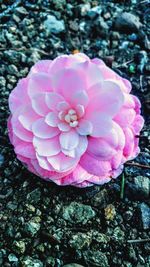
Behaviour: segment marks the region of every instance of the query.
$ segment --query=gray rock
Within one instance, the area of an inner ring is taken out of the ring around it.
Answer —
[[[92,234],[78,233],[74,235],[73,235],[69,242],[70,246],[73,248],[78,249],[76,250],[81,250],[83,248],[89,247],[89,246],[92,240],[91,235]]]
[[[117,31],[128,33],[137,32],[142,25],[139,20],[139,17],[136,16],[132,14],[127,12],[125,12],[118,14],[118,15],[115,21],[114,26],[115,30],[119,30]]]
[[[123,241],[125,236],[125,234],[121,229],[120,227],[116,227],[113,232],[113,235],[112,236],[114,240],[120,242],[118,241]]]
[[[8,258],[9,262],[18,262],[18,258],[12,253],[8,255]]]
[[[24,227],[25,232],[31,236],[33,236],[38,232],[40,228],[40,224],[32,221],[29,222],[28,221],[25,225],[25,229]]]
[[[0,251],[0,266],[2,266],[3,262],[3,253],[4,252]]]
[[[95,207],[103,208],[107,206],[109,200],[108,191],[105,189],[102,190],[93,196],[92,201],[92,205],[97,206]]]
[[[142,221],[142,225],[143,229],[149,229],[150,227],[150,207],[146,204],[144,202],[140,204],[139,205],[140,217]]]
[[[39,188],[37,188],[35,189],[28,194],[27,197],[27,198],[30,203],[34,203],[34,204],[39,202],[41,198],[41,192]]]
[[[6,83],[6,81],[4,77],[2,76],[0,76],[0,87],[5,87]],[[2,156],[1,154],[0,157],[0,161],[2,157]]]
[[[33,257],[27,256],[21,260],[21,266],[24,267],[43,267],[43,264],[40,260],[32,258]]]
[[[58,10],[63,10],[63,9],[66,4],[66,0],[56,0],[58,1],[54,0],[51,0],[51,1],[54,5],[57,11]]]
[[[25,251],[25,242],[21,240],[19,241],[14,241],[13,244],[13,250],[17,253],[19,254],[23,254]]]
[[[149,198],[150,190],[150,182],[148,177],[140,176],[136,176],[133,180],[132,182],[128,182],[126,185],[126,194],[129,199],[138,200],[142,200],[147,199]]]
[[[0,156],[0,168],[4,162],[4,157],[1,153]],[[1,81],[1,76],[0,79]]]
[[[108,260],[105,254],[99,251],[92,251],[91,250],[83,252],[83,256],[87,265],[88,266],[92,266],[105,267],[109,267]]]
[[[96,6],[92,8],[87,12],[87,16],[91,19],[93,19],[98,15],[100,15],[102,11],[102,7],[100,6]]]
[[[46,20],[45,20],[43,25],[45,30],[47,34],[48,35],[52,33],[57,34],[61,33],[61,32],[65,31],[65,27],[64,20],[58,20],[55,16],[51,15],[48,15]]]
[[[94,231],[90,232],[92,233],[92,240],[96,241],[98,243],[103,243],[107,244],[110,240],[110,237],[104,234],[97,231],[92,230]]]
[[[55,260],[52,256],[48,256],[46,260],[47,265],[53,267],[55,266]]]
[[[62,216],[63,216],[64,219],[72,223],[78,224],[79,223],[85,224],[96,215],[94,210],[90,207],[92,206],[81,204],[76,202],[72,202],[69,206],[65,207],[64,207]]]

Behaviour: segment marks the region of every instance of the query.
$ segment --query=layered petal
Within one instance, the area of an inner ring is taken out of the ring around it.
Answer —
[[[36,137],[34,137],[33,140],[33,145],[35,149],[35,150],[40,156],[44,156],[46,157],[56,155],[61,151],[60,144],[58,138],[56,137],[48,139],[43,139]]]
[[[60,132],[55,126],[55,128],[50,126],[46,124],[44,118],[41,118],[37,120],[33,123],[32,128],[32,129],[34,136],[44,139],[51,138],[57,136]]]

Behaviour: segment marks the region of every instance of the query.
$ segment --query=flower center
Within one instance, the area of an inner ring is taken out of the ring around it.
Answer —
[[[66,122],[72,127],[76,127],[78,124],[78,117],[76,112],[77,111],[73,109],[69,109],[67,113],[63,111],[60,111],[58,115],[60,119],[65,121]]]

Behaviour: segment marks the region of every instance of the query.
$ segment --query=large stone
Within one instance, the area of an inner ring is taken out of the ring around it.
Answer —
[[[23,254],[25,251],[25,242],[21,240],[19,241],[14,241],[13,244],[13,250],[18,254]]]
[[[24,267],[43,267],[43,264],[40,260],[32,258],[33,257],[27,256],[25,257],[21,260],[21,266]]]
[[[115,30],[117,30],[121,32],[128,33],[137,32],[141,26],[142,24],[140,22],[138,17],[132,14],[127,12],[125,12],[118,14],[118,15],[115,21],[114,26]]]
[[[91,235],[92,234],[78,233],[74,235],[73,235],[69,242],[70,246],[73,248],[78,249],[76,250],[81,250],[83,248],[89,247],[89,246],[92,240]]]
[[[62,216],[63,216],[64,219],[72,223],[76,224],[80,223],[85,224],[96,215],[94,210],[93,210],[91,206],[82,204],[81,203],[73,202],[69,205],[70,206],[64,207]]]
[[[129,199],[138,200],[142,200],[147,199],[149,198],[150,190],[150,182],[148,177],[140,176],[136,176],[133,180],[132,182],[128,182],[126,185],[126,194]]]
[[[25,226],[25,231],[28,235],[33,236],[38,232],[40,228],[40,224],[32,221],[30,221],[26,223]]]
[[[109,267],[108,260],[105,254],[100,251],[93,251],[89,250],[84,252],[83,253],[83,254],[85,261],[87,265],[85,266],[92,266],[105,267]]]
[[[63,20],[58,20],[55,16],[51,15],[48,15],[46,20],[44,22],[44,27],[47,34],[48,35],[52,33],[57,34],[61,33],[61,32],[65,31],[65,25]]]
[[[142,223],[142,227],[145,229],[149,229],[150,227],[150,207],[146,204],[144,202],[140,204],[139,205],[139,217],[140,215],[139,219],[140,219]]]

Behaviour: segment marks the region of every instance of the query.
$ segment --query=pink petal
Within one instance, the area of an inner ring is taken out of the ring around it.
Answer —
[[[92,123],[93,129],[91,136],[96,137],[102,137],[108,135],[109,131],[111,131],[112,127],[113,127],[113,123],[111,119],[107,114],[99,112],[94,112],[96,113],[91,113],[87,119]]]
[[[93,126],[91,122],[83,119],[82,118],[79,122],[79,126],[76,128],[77,132],[81,135],[88,135],[92,134],[93,128]]]
[[[35,154],[35,150],[32,144],[31,144],[24,142],[24,145],[17,145],[15,148],[15,153],[20,155],[24,157],[26,157],[32,159],[36,158]]]
[[[57,105],[57,110],[60,111],[65,111],[70,108],[70,105],[65,101],[61,101],[63,102],[59,102]]]
[[[106,81],[105,81],[101,84],[97,84],[90,88],[88,92],[90,100],[90,102],[88,106],[88,110],[87,113],[90,113],[96,111],[100,111],[108,114],[113,117],[116,113],[117,114],[123,104],[124,100],[124,97],[122,92],[118,84],[113,81],[108,81],[110,80]]]
[[[59,132],[58,128],[55,128],[50,126],[45,123],[45,119],[43,118],[37,120],[33,123],[32,128],[33,134],[37,137],[44,139],[51,138],[59,134]]]
[[[92,155],[97,157],[102,160],[108,160],[112,158],[117,152],[117,151],[113,149],[114,148],[110,146],[109,143],[107,143],[104,139],[100,138],[89,138],[88,149],[88,153],[91,153]]]
[[[112,169],[118,169],[121,164],[122,164],[122,160],[123,156],[122,154],[123,154],[122,150],[118,150],[116,154],[115,154],[111,160]]]
[[[30,76],[28,88],[28,93],[31,98],[35,95],[40,93],[47,92],[51,92],[53,87],[52,88],[52,84],[51,79],[49,75],[44,73],[36,73],[38,74],[34,74]]]
[[[56,108],[58,103],[63,101],[64,99],[61,95],[56,93],[57,92],[50,92],[52,93],[47,93],[46,96],[46,98],[45,98],[47,106],[52,110],[56,110]]]
[[[68,157],[63,154],[64,153],[59,153],[58,155],[50,157],[47,157],[48,162],[50,163],[55,170],[61,172],[65,172],[75,167],[77,164],[79,160],[80,159]]]
[[[30,103],[30,99],[27,92],[28,84],[28,78],[24,78],[20,80],[15,88],[11,93],[9,97],[9,107],[12,113],[14,113],[18,108],[22,107],[22,104],[23,106],[25,102],[28,105]]]
[[[46,117],[45,120],[45,121],[47,124],[48,125],[54,127],[56,127],[60,121],[57,114],[54,112],[49,112]]]
[[[84,154],[88,146],[88,142],[87,137],[83,136],[79,136],[79,143],[77,147],[72,150],[62,149],[62,152],[66,155],[70,157],[71,157],[75,158],[73,157],[79,158]]]
[[[32,125],[35,121],[36,120],[40,118],[40,116],[36,113],[35,112],[31,106],[30,105],[26,107],[21,111],[20,110],[20,114],[18,118],[20,122],[24,128],[30,131],[32,131]]]
[[[54,75],[53,80],[54,90],[64,96],[65,100],[68,101],[71,99],[75,92],[83,90],[85,90],[86,86],[86,79],[83,78],[82,75],[79,70],[69,69],[65,69]]]
[[[32,107],[36,113],[40,115],[41,116],[45,116],[49,111],[49,110],[46,104],[45,99],[45,93],[41,93],[36,95],[32,98]]]
[[[97,159],[93,157],[87,153],[86,153],[81,157],[80,161],[80,165],[89,173],[97,176],[103,176],[108,174],[109,176],[109,171],[111,170],[111,166],[109,161],[105,161],[101,160],[103,161]]]
[[[33,145],[35,148],[35,149],[40,156],[50,156],[57,155],[60,151],[60,146],[58,137],[56,135],[56,137],[48,139],[41,139],[37,137],[34,137],[33,140]]]
[[[88,140],[86,136],[79,136],[79,143],[77,147],[75,149],[75,156],[79,158],[80,157],[84,154],[87,149],[88,145]]]
[[[81,118],[85,113],[85,109],[83,105],[78,104],[76,107],[76,111],[79,118]]]
[[[61,148],[68,150],[72,150],[72,149],[76,148],[79,142],[79,136],[76,132],[75,130],[70,130],[69,132],[61,133],[59,137]]]
[[[70,100],[71,104],[72,103],[74,107],[79,104],[85,107],[87,106],[88,102],[89,101],[87,92],[84,90],[80,91],[75,92]]]
[[[125,134],[125,142],[126,140],[125,145],[123,152],[124,156],[130,159],[130,156],[132,159],[132,155],[134,147],[134,137],[133,132],[129,129],[131,128],[127,128],[124,130]]]
[[[89,60],[89,59],[86,55],[82,53],[77,53],[79,54],[71,55],[62,55],[53,60],[52,64],[51,64],[49,69],[49,73],[53,75],[57,72],[61,70],[64,70],[64,68],[68,68],[73,67],[73,66],[81,63],[82,62]]]
[[[33,136],[32,132],[25,129],[22,125],[18,119],[17,115],[21,112],[18,112],[19,110],[12,116],[11,122],[12,124],[13,133],[22,140],[28,142],[32,142]]]
[[[144,123],[144,119],[143,118],[141,115],[136,115],[136,116],[133,122],[132,127],[135,134],[139,134],[139,133],[143,127]]]
[[[31,69],[29,75],[41,72],[45,73],[49,71],[48,70],[52,63],[52,60],[41,60],[37,62]]]
[[[123,128],[128,126],[132,124],[135,118],[136,114],[134,110],[134,109],[125,108],[123,107],[120,111],[115,117],[114,119],[122,128],[123,126]]]
[[[41,168],[45,169],[43,170],[53,171],[54,171],[54,170],[50,164],[49,163],[47,159],[47,157],[44,157],[37,154],[39,153],[36,153],[36,157]]]
[[[69,124],[64,122],[60,122],[59,124],[58,122],[58,127],[60,131],[67,132],[69,131],[71,127],[70,126]]]

